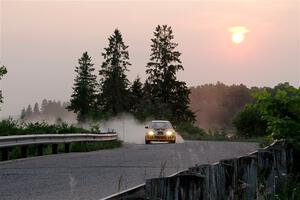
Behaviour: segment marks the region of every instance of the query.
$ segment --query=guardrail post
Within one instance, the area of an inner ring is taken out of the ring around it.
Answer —
[[[38,150],[38,156],[42,156],[43,154],[43,146],[44,145],[40,144],[37,146]]]
[[[58,144],[52,144],[52,154],[57,154],[58,150]]]
[[[26,158],[27,156],[27,150],[28,146],[22,146],[21,149],[21,158]]]
[[[8,160],[8,148],[3,148],[1,149],[2,155],[2,161]]]
[[[64,146],[65,153],[69,153],[70,151],[70,143],[65,143]]]

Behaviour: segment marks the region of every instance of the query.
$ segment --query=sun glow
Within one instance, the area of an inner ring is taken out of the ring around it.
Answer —
[[[249,32],[249,31],[246,27],[242,26],[233,26],[235,27],[230,27],[229,30],[232,34],[231,38],[232,40],[235,44],[239,44],[243,42],[245,39],[245,34]]]

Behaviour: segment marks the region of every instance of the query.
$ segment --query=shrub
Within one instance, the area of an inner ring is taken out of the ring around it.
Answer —
[[[206,135],[205,131],[202,129],[193,125],[193,124],[186,122],[178,125],[176,129],[177,129],[178,133],[185,139],[190,139],[194,140],[201,139],[202,136]]]
[[[237,135],[239,136],[246,137],[261,136],[265,136],[267,133],[267,121],[262,118],[262,114],[259,110],[252,106],[248,106],[234,118],[233,123],[237,130]]]
[[[18,121],[17,121],[10,119],[6,119],[8,120],[4,120],[0,121],[0,136],[16,135],[29,134],[56,134],[77,133],[90,133],[90,131],[82,128],[81,127],[77,127],[73,125],[69,125],[65,123],[58,124],[54,124],[50,125],[45,122],[39,122],[23,124],[19,124]]]

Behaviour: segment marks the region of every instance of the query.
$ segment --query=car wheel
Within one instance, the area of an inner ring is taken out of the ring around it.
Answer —
[[[150,141],[146,140],[145,139],[145,144],[150,144]]]

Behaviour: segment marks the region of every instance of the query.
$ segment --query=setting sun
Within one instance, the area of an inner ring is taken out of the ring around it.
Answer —
[[[233,26],[235,27],[230,27],[229,30],[232,34],[231,38],[232,40],[235,44],[239,44],[243,42],[245,39],[245,34],[249,32],[249,31],[246,27],[242,26]]]

